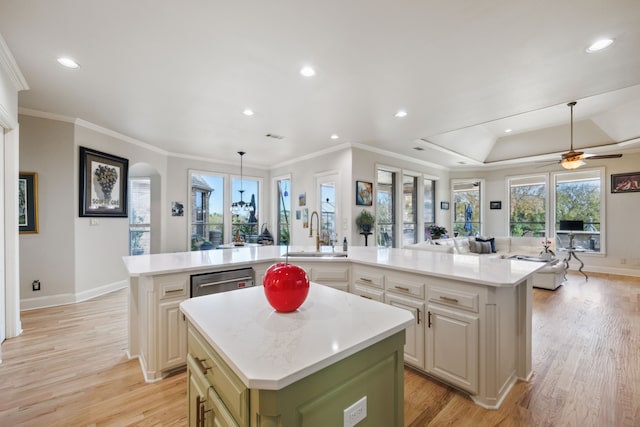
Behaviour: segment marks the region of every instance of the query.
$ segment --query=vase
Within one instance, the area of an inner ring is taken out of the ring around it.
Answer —
[[[540,255],[541,258],[548,260],[552,259],[553,256],[552,255],[550,252],[542,252]]]

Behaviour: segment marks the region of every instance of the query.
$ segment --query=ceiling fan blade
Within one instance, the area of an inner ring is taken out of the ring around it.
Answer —
[[[622,156],[622,154],[618,154],[600,155],[592,155],[586,154],[584,157],[584,158],[589,160],[598,159],[604,159],[617,158],[621,158]]]

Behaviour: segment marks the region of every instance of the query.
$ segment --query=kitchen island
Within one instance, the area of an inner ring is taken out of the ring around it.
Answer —
[[[297,425],[312,426],[343,425],[344,409],[360,401],[366,409],[368,425],[388,426],[403,425],[403,364],[404,329],[414,321],[408,311],[374,302],[312,282],[308,297],[299,309],[291,313],[278,313],[268,303],[261,287],[205,296],[183,301],[180,306],[188,321],[188,350],[190,425],[201,425],[205,421],[202,416],[233,420],[239,425]],[[223,405],[206,407],[219,400]]]
[[[406,332],[405,363],[427,374],[467,392],[476,403],[487,408],[498,408],[517,379],[528,380],[531,374],[531,314],[532,274],[544,265],[527,261],[376,247],[350,247],[347,257],[303,257],[289,258],[290,262],[302,266],[313,281],[408,310],[415,320]],[[187,363],[187,323],[180,311],[180,303],[189,298],[189,275],[251,266],[256,271],[256,283],[261,286],[263,273],[272,263],[283,261],[284,247],[257,247],[124,257],[130,276],[129,320],[129,353],[131,357],[138,357],[147,381],[160,380],[174,369],[182,369]],[[300,253],[310,248],[294,247],[290,250]]]

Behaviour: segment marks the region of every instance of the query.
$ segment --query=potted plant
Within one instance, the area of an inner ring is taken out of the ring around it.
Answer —
[[[434,224],[435,225],[430,225],[428,228],[428,237],[435,240],[436,239],[440,239],[443,235],[447,234],[447,231],[445,227],[436,225]]]
[[[367,210],[363,209],[360,214],[356,218],[356,224],[360,229],[361,231],[366,233],[371,231],[372,228],[375,223],[375,217]]]

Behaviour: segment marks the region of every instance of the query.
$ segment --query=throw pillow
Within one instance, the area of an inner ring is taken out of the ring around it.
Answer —
[[[495,242],[495,238],[493,237],[486,237],[482,236],[480,237],[476,237],[476,241],[479,242],[488,242],[490,243],[491,251],[492,253],[496,253]]]
[[[475,240],[477,241],[470,241],[470,249],[472,253],[483,254],[488,254],[492,252],[491,249],[491,243],[489,242],[481,241]]]

